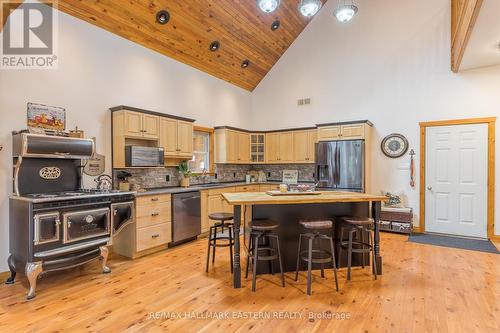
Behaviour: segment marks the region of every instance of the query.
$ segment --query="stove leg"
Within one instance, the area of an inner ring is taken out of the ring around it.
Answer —
[[[101,246],[100,249],[100,257],[102,269],[104,274],[110,273],[111,271],[109,267],[107,267],[107,263],[109,251],[107,247],[105,246]]]
[[[30,285],[30,289],[28,293],[27,298],[28,300],[32,299],[36,296],[35,292],[36,288],[37,280],[39,276],[43,271],[42,264],[42,262],[33,262],[35,263],[28,262],[26,265],[26,270],[25,272],[28,279]]]
[[[8,259],[8,264],[10,271],[11,275],[10,276],[6,281],[5,284],[10,285],[14,283],[16,275],[16,270],[12,255],[10,255]]]

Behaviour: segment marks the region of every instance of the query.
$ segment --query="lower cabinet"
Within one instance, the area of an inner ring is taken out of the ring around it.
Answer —
[[[113,238],[113,252],[131,258],[135,258],[161,250],[166,248],[166,245],[172,241],[171,194],[163,194],[161,195],[155,195],[139,197],[135,199],[135,223],[128,226]]]

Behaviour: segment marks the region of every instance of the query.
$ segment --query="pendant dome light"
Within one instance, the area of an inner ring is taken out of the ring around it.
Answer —
[[[268,13],[275,11],[280,4],[280,0],[257,0],[257,3],[259,7],[263,12]]]
[[[355,3],[351,0],[349,5],[346,0],[339,0],[338,6],[334,12],[335,17],[336,16],[337,20],[343,23],[345,23],[351,20],[355,15],[358,11],[358,7],[353,4]]]
[[[301,14],[306,17],[311,17],[315,15],[320,9],[322,5],[322,4],[321,0],[301,0],[298,7]]]

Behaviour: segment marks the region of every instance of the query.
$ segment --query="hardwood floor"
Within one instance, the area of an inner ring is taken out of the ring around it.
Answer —
[[[22,277],[12,286],[0,285],[0,332],[52,332],[56,331],[101,332],[227,332],[260,331],[275,332],[500,332],[500,256],[498,255],[410,243],[406,241],[407,237],[383,233],[381,245],[384,262],[384,275],[376,281],[372,280],[369,270],[354,269],[352,282],[345,283],[345,269],[340,272],[340,293],[335,292],[332,273],[327,271],[327,279],[322,279],[315,273],[312,297],[306,297],[305,275],[301,274],[297,283],[292,280],[292,274],[287,274],[286,288],[279,287],[279,275],[258,278],[256,294],[251,292],[251,280],[244,281],[243,289],[232,289],[227,249],[218,249],[216,265],[207,275],[204,271],[206,243],[204,239],[167,251],[132,261],[115,258],[109,263],[113,273],[106,275],[100,274],[97,262],[60,275],[47,276],[39,280],[37,297],[31,301],[25,301],[26,285]],[[226,311],[233,319],[185,319],[161,317],[162,313],[190,313],[200,316]],[[287,319],[259,319],[259,310],[261,315],[292,315],[295,311],[302,317]],[[349,318],[308,318],[310,312],[327,317],[343,314]],[[159,319],[150,319],[150,313],[158,312]]]

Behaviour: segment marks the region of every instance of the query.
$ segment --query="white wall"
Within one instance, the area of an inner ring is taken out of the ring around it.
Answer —
[[[294,43],[252,94],[252,127],[258,129],[305,126],[323,122],[368,119],[375,124],[375,143],[372,149],[374,171],[372,185],[375,190],[389,190],[406,193],[418,216],[418,186],[413,190],[409,185],[409,158],[393,160],[383,157],[379,147],[381,139],[387,134],[398,132],[407,136],[413,149],[419,154],[419,121],[439,120],[500,115],[500,66],[456,74],[450,72],[450,0],[360,0],[356,2],[360,10],[353,21],[345,25],[338,23],[332,14],[337,1],[331,0]],[[312,106],[296,107],[296,99],[312,97]],[[496,184],[500,186],[500,163],[496,165]],[[497,208],[496,234],[500,234],[499,212]],[[500,207],[500,196],[497,192],[495,207]],[[500,157],[500,145],[497,145],[496,155]]]
[[[59,13],[59,66],[57,70],[0,71],[0,144],[5,147],[0,153],[0,272],[7,270],[6,262],[8,254],[8,195],[11,191],[12,162],[11,157],[11,131],[26,128],[26,102],[32,102],[65,107],[67,111],[67,128],[73,128],[77,126],[85,131],[87,137],[97,136],[98,151],[108,157],[107,165],[109,173],[111,148],[110,119],[109,107],[123,104],[196,119],[198,124],[205,126],[228,124],[235,126],[245,126],[249,123],[250,93],[185,65],[67,15]]]

